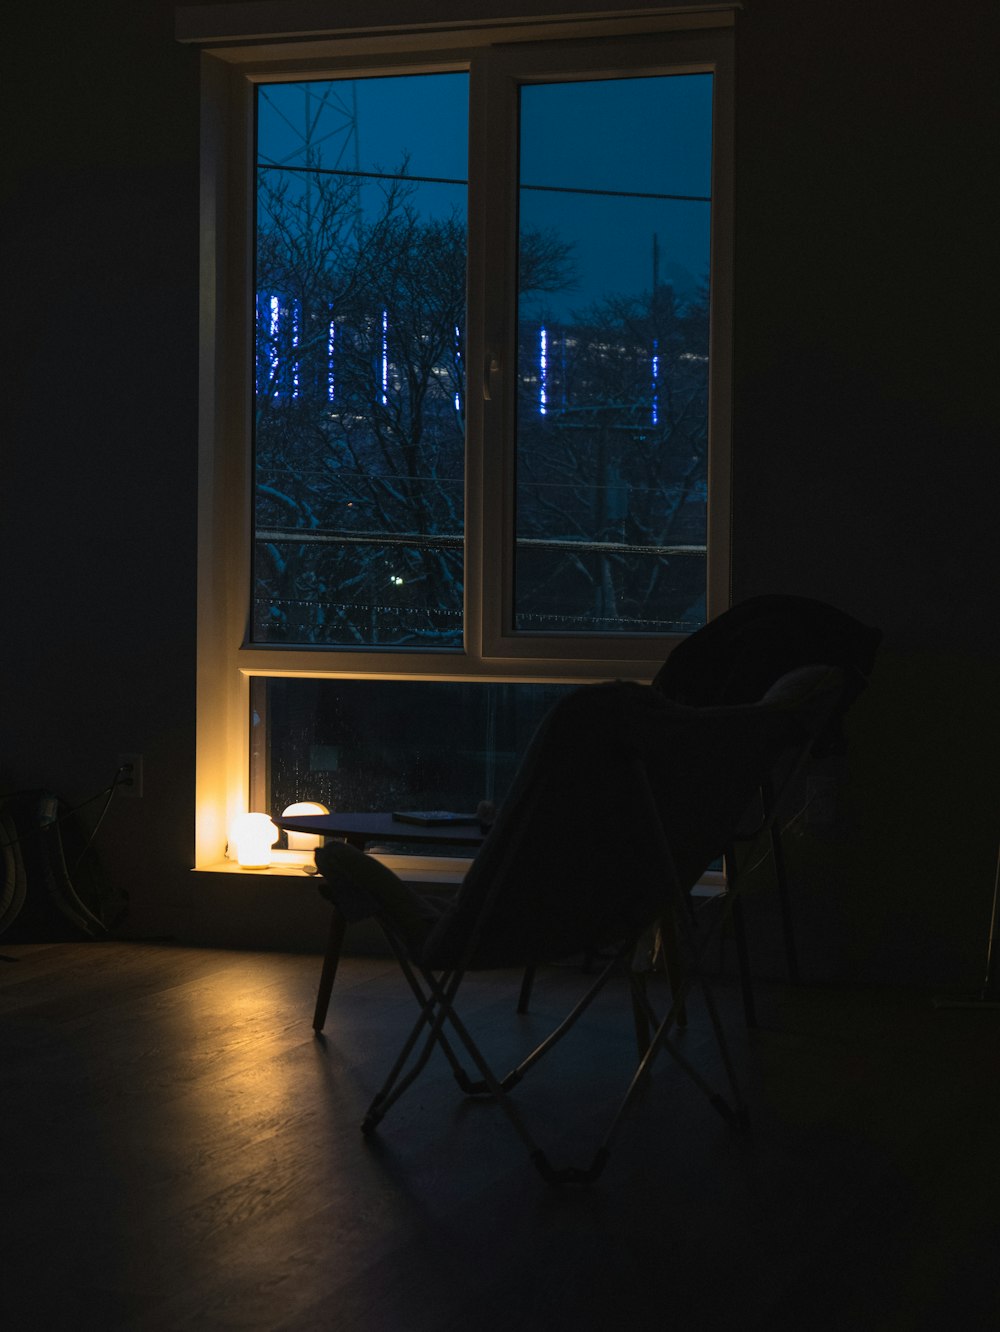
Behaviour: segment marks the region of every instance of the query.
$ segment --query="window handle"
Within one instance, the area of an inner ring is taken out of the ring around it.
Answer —
[[[491,401],[498,392],[500,384],[501,365],[499,356],[491,351],[486,357],[484,368],[483,387],[483,396],[485,401]]]

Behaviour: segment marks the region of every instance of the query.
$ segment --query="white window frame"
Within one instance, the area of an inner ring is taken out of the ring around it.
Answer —
[[[350,4],[338,7],[339,30],[316,33],[294,4],[224,7],[228,32],[214,29],[220,6],[178,11],[178,37],[203,46],[199,464],[196,868],[219,868],[232,820],[248,807],[251,677],[258,676],[325,678],[583,682],[609,678],[649,680],[676,639],[514,635],[504,630],[502,614],[511,586],[513,376],[501,375],[513,358],[514,329],[499,316],[514,270],[513,236],[495,235],[491,219],[513,208],[516,121],[511,113],[519,81],[548,81],[588,74],[710,72],[714,73],[709,424],[708,615],[717,615],[729,601],[732,178],[733,172],[733,4],[639,4],[616,16],[579,0],[573,13],[558,13],[556,0],[520,4],[517,13],[538,9],[536,17],[507,20],[501,13],[434,23],[406,21],[414,6],[390,0],[379,23],[350,23]],[[471,375],[467,410],[465,647],[462,653],[284,648],[249,643],[252,523],[251,398],[252,394],[253,94],[257,83],[360,74],[471,70],[470,160],[491,162],[485,184],[470,170],[469,306],[491,312],[481,324],[469,319],[466,354],[470,368],[500,362],[501,376],[487,403]],[[511,132],[498,138],[493,128],[499,111]]]

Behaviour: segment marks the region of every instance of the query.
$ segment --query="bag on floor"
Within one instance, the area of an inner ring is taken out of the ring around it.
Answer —
[[[0,933],[9,942],[44,942],[106,938],[123,921],[127,911],[127,895],[110,887],[100,867],[97,855],[77,817],[50,792],[34,789],[0,796]]]

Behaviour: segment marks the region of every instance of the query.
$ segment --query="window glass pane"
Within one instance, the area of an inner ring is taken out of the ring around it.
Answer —
[[[252,681],[253,728],[250,807],[277,814],[296,800],[314,800],[341,812],[390,812],[397,809],[441,809],[473,813],[482,799],[501,804],[518,764],[543,714],[570,686],[554,684],[276,679],[256,678]],[[468,855],[460,848],[451,854]]]
[[[518,377],[514,629],[549,633],[630,634],[688,632],[705,621],[707,510],[708,322],[712,75],[700,74],[524,86],[520,94]]]
[[[259,643],[454,648],[462,646],[465,371],[464,364],[468,79],[465,73],[267,85],[258,89],[257,176],[254,546],[252,640]]]

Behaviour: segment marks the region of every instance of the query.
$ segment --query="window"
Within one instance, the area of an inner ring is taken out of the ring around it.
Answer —
[[[461,650],[463,644],[466,270],[469,75],[449,72],[257,85],[256,96],[255,464],[253,641],[321,647],[422,647]]]
[[[262,41],[212,45],[203,57],[206,100],[199,692],[199,865],[220,860],[229,819],[252,799],[269,807],[330,794],[340,808],[474,803],[502,790],[543,702],[561,685],[612,676],[648,679],[673,642],[726,602],[728,570],[728,241],[730,233],[730,13],[722,6],[691,16],[661,5],[621,19],[575,16],[364,32],[271,45]],[[411,717],[451,716],[468,791],[441,783]],[[372,778],[392,744],[413,760],[402,788]],[[331,730],[330,717],[350,715],[368,722]],[[189,36],[207,37],[192,9]]]
[[[367,810],[428,809],[475,813],[481,802],[502,803],[524,751],[543,715],[569,686],[552,683],[387,680],[295,679],[256,677],[251,686],[252,727],[250,805],[255,809],[282,810],[304,796],[333,810]]]

